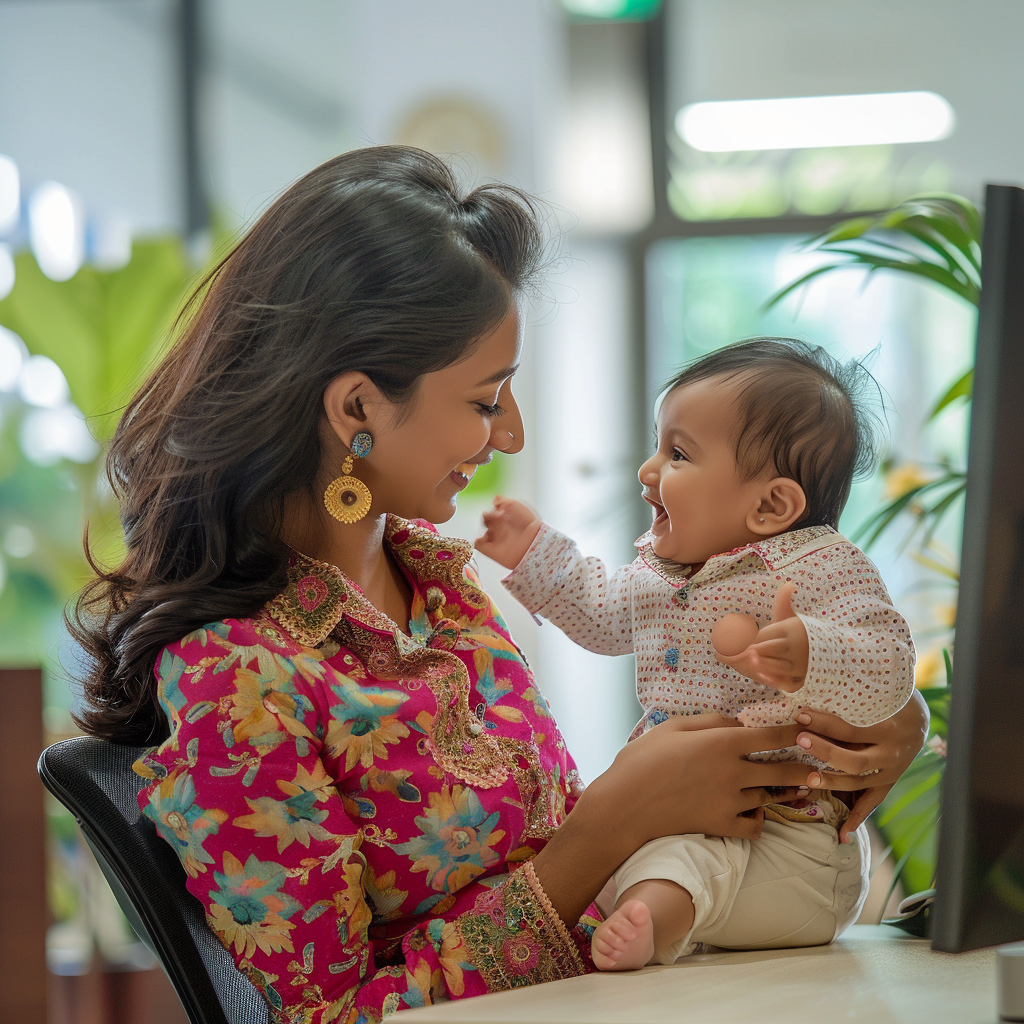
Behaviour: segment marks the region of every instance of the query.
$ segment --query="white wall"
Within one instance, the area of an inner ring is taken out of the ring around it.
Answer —
[[[351,133],[345,71],[351,49],[358,45],[350,26],[353,3],[324,0],[206,0],[203,19],[207,45],[202,128],[208,163],[207,187],[213,209],[231,225],[248,222],[287,185],[313,167],[350,146]]]
[[[572,263],[555,281],[562,301],[554,319],[538,334],[544,363],[537,390],[539,448],[537,453],[540,503],[547,521],[576,540],[583,553],[603,558],[611,571],[633,559],[639,489],[633,431],[635,417],[631,399],[637,367],[630,364],[628,270],[624,249],[612,243],[593,240],[571,243]],[[583,651],[549,624],[540,629],[543,681],[556,717],[585,780],[591,781],[607,767],[641,714],[635,695],[635,669],[633,656],[610,658]]]

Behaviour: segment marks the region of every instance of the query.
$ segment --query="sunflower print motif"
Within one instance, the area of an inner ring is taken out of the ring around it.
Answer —
[[[406,843],[393,846],[395,852],[407,855],[413,862],[411,871],[426,872],[428,881],[432,888],[445,892],[457,891],[499,861],[499,856],[492,848],[504,838],[506,832],[494,828],[500,817],[498,810],[486,815],[478,797],[470,789],[456,785],[450,792],[445,786],[438,792],[429,794],[429,808],[423,816],[414,819],[422,834]]]

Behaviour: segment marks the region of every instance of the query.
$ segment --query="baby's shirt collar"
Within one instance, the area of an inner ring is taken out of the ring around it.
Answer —
[[[719,571],[750,553],[756,554],[769,571],[775,571],[811,553],[845,541],[844,537],[830,526],[818,525],[782,533],[758,542],[742,546],[710,558],[698,575]],[[680,588],[688,584],[691,578],[691,567],[659,556],[653,550],[653,533],[649,531],[634,542],[645,565],[673,587]]]

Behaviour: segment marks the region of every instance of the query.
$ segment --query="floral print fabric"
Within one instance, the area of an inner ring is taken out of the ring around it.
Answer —
[[[398,1009],[583,973],[589,968],[587,922],[569,934],[552,912],[528,864],[566,817],[581,789],[578,775],[525,661],[475,577],[468,544],[439,537],[430,526],[388,519],[386,541],[414,590],[409,634],[375,609],[338,569],[300,555],[293,557],[287,590],[252,618],[209,624],[163,650],[155,671],[172,735],[135,766],[151,783],[140,796],[140,807],[181,858],[191,892],[203,903],[209,924],[282,1021],[375,1021]]]

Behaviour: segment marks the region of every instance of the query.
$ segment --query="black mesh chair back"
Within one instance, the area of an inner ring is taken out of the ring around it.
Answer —
[[[177,993],[192,1024],[269,1024],[269,1006],[249,980],[237,970],[233,960],[207,925],[201,905],[186,889],[186,875],[172,847],[158,835],[152,823],[140,812],[136,797],[146,783],[130,767],[146,749],[120,746],[91,737],[76,737],[51,745],[41,755],[37,767],[45,787],[74,814],[125,915],[141,939],[157,957]]]

